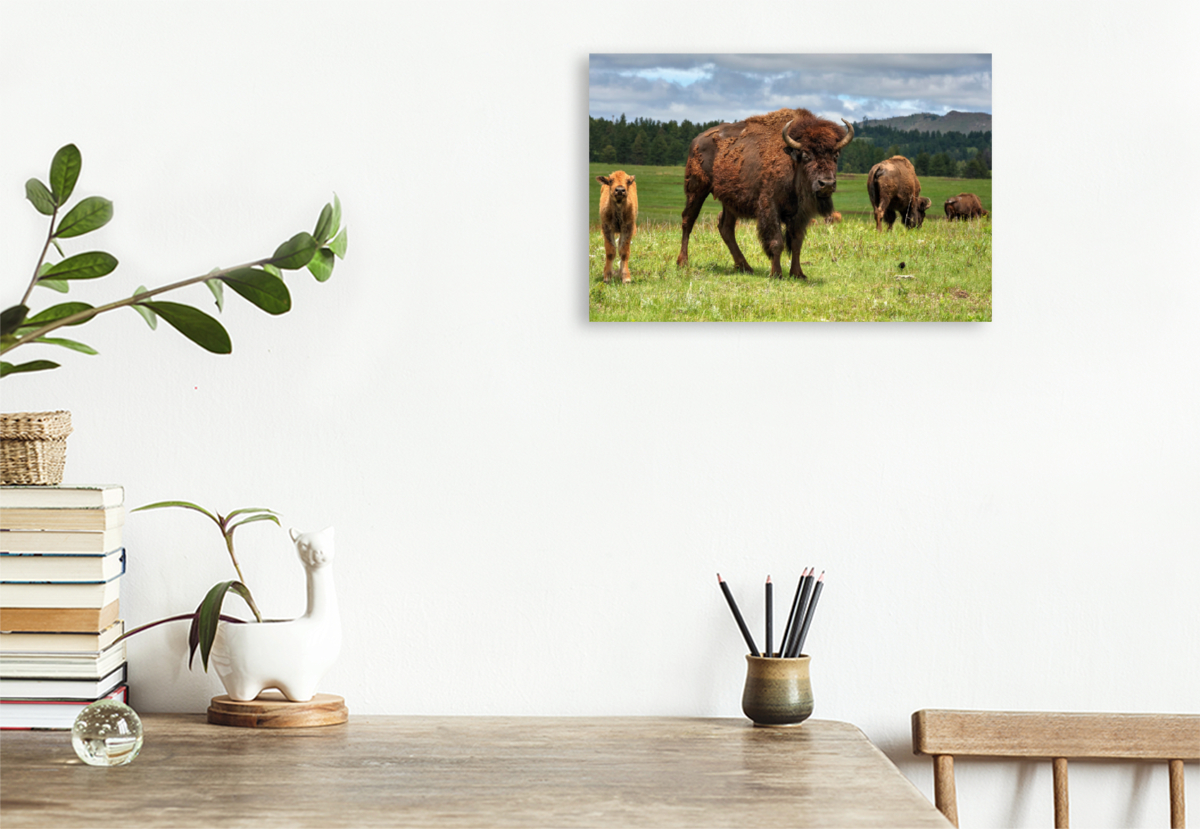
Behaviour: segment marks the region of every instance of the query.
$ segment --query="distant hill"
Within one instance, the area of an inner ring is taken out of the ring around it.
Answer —
[[[936,133],[954,132],[969,133],[975,131],[990,131],[992,127],[992,114],[952,111],[941,117],[930,112],[879,120],[871,119],[867,122],[868,126],[888,127],[896,130],[909,131],[938,132]]]

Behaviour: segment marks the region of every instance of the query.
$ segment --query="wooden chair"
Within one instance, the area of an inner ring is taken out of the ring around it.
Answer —
[[[954,771],[954,757],[1000,757],[1045,758],[1053,761],[1055,829],[1068,828],[1067,759],[1094,759],[1107,758],[1167,761],[1169,769],[1171,828],[1184,828],[1184,760],[1200,759],[1200,715],[1126,714],[919,710],[912,715],[913,753],[933,756],[935,805],[954,825],[958,826]]]

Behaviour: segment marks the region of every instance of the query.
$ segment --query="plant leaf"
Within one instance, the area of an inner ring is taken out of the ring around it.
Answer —
[[[279,268],[272,264],[266,263],[261,266],[264,271],[282,279],[283,277],[282,273]]]
[[[232,353],[232,346],[228,333],[218,321],[200,310],[180,303],[161,301],[146,301],[138,304],[150,309],[186,337],[201,347],[213,353],[224,354]]]
[[[224,298],[223,283],[218,279],[210,279],[205,282],[214,296],[217,308],[219,312],[223,312]]]
[[[111,201],[101,197],[93,196],[85,199],[78,203],[61,221],[55,233],[56,238],[68,238],[82,235],[102,227],[111,220],[113,213],[113,206]]]
[[[329,245],[329,247],[336,255],[340,259],[344,259],[347,248],[347,229],[343,228]]]
[[[34,342],[55,345],[67,348],[87,354],[94,355],[98,354],[99,352],[87,345],[80,342],[64,338],[58,338],[41,337],[32,341]]]
[[[336,234],[341,226],[342,209],[340,200],[335,192],[334,197],[333,208],[332,227],[330,231],[331,234]]]
[[[302,232],[297,234],[277,248],[269,262],[282,270],[297,270],[308,264],[318,247],[316,241],[310,233]]]
[[[73,191],[81,170],[81,153],[74,144],[68,144],[58,150],[53,159],[50,170],[50,186],[51,192],[57,204],[61,206],[66,203]]]
[[[0,378],[10,374],[21,373],[52,369],[59,367],[59,364],[48,360],[37,360],[26,363],[14,365],[7,362],[0,362]]]
[[[226,517],[227,520],[243,514],[252,513],[268,513],[272,515],[276,515],[280,514],[270,509],[262,508],[242,508],[230,512]]]
[[[25,321],[29,310],[27,306],[23,305],[18,305],[7,308],[0,314],[0,336],[3,336],[15,333],[22,325]]]
[[[281,278],[254,268],[241,268],[219,278],[241,296],[269,314],[277,315],[288,312],[291,307],[291,298],[287,287]]]
[[[270,521],[281,527],[281,524],[277,516],[273,514],[261,514],[252,516],[233,524],[228,527],[228,531],[230,535],[237,528],[249,523],[263,521]]]
[[[156,330],[157,326],[157,315],[150,309],[141,305],[135,304],[131,306],[146,322],[152,330]],[[142,294],[147,293],[147,289],[143,284],[135,290],[133,297]]]
[[[331,204],[326,204],[322,210],[312,235],[315,239],[318,245],[323,245],[336,230],[336,226],[333,225],[333,208]]]
[[[46,185],[36,178],[31,178],[26,183],[26,197],[41,214],[49,216],[54,214],[56,207],[53,197]]]
[[[36,284],[40,287],[46,287],[61,293],[69,293],[69,284],[67,281],[58,279],[40,279]]]
[[[130,510],[130,512],[135,512],[163,508],[183,508],[193,510],[204,514],[220,526],[220,523],[216,516],[204,508],[194,503],[180,500],[168,500],[144,505]]]
[[[249,589],[239,581],[234,580],[219,583],[210,589],[196,611],[196,632],[204,670],[208,670],[208,662],[220,618],[220,612],[226,593],[231,590],[243,598],[251,608],[256,610]]]
[[[118,260],[109,253],[98,251],[92,251],[75,255],[55,264],[45,271],[39,279],[53,278],[62,280],[77,279],[90,279],[104,276],[114,271],[118,264]]]
[[[67,302],[52,306],[25,320],[22,324],[21,328],[36,328],[93,308],[90,304],[82,302]],[[69,325],[79,325],[88,321],[93,317],[88,317],[75,322]]]
[[[331,276],[333,271],[335,260],[334,254],[330,248],[320,248],[307,265],[308,269],[311,272],[318,282],[326,282]]]

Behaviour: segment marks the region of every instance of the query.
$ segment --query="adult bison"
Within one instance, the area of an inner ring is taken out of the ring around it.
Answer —
[[[932,203],[930,199],[920,196],[920,184],[912,163],[905,157],[897,155],[873,165],[868,174],[867,184],[870,200],[874,210],[877,232],[881,230],[881,225],[885,220],[891,232],[897,213],[902,215],[904,225],[911,229],[920,227],[923,223],[926,212]]]
[[[691,144],[685,174],[686,203],[682,216],[682,241],[677,266],[688,264],[688,239],[705,198],[711,193],[723,205],[717,221],[720,233],[733,258],[736,271],[753,272],[734,238],[737,219],[756,219],[761,245],[771,261],[771,277],[782,277],[780,258],[785,247],[792,253],[790,275],[806,279],[799,262],[800,251],[810,220],[817,215],[828,216],[833,212],[832,194],[836,191],[836,166],[840,152],[853,138],[853,127],[844,119],[846,130],[803,109],[782,109],[775,112],[713,127],[697,136]]]
[[[944,205],[944,209],[947,220],[961,219],[966,220],[989,215],[988,211],[983,208],[980,199],[973,193],[962,193],[947,200]]]
[[[621,169],[608,176],[597,176],[597,181],[602,185],[599,202],[599,212],[605,249],[604,283],[610,282],[614,259],[619,253],[620,261],[619,273],[624,283],[632,281],[629,266],[630,245],[636,230],[638,203],[635,177],[627,174]]]

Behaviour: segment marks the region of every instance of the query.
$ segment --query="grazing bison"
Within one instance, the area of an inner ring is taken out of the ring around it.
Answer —
[[[947,200],[944,205],[945,214],[947,220],[961,219],[965,220],[989,215],[988,211],[983,208],[979,198],[975,194],[963,193]]]
[[[605,264],[603,278],[605,282],[610,282],[614,257],[619,254],[620,260],[620,275],[624,283],[630,282],[629,258],[631,241],[636,232],[638,205],[635,177],[619,170],[608,176],[597,176],[597,180],[602,184],[599,205],[599,209],[605,248]]]
[[[810,220],[817,215],[828,216],[833,212],[832,196],[836,189],[836,166],[840,152],[853,138],[853,128],[845,119],[846,131],[804,109],[782,109],[775,112],[713,127],[697,136],[691,144],[685,174],[686,203],[682,216],[682,241],[677,266],[688,265],[688,238],[705,199],[711,193],[722,205],[717,226],[738,271],[753,272],[735,240],[735,227],[738,219],[756,219],[761,245],[771,261],[771,277],[782,277],[780,258],[785,247],[792,253],[790,276],[806,279],[798,258]]]
[[[902,215],[904,225],[911,229],[920,227],[924,221],[925,213],[932,203],[930,199],[920,196],[920,184],[912,164],[907,158],[897,155],[875,164],[870,170],[867,179],[868,192],[874,211],[876,230],[880,232],[882,222],[886,221],[890,232],[898,212]]]

